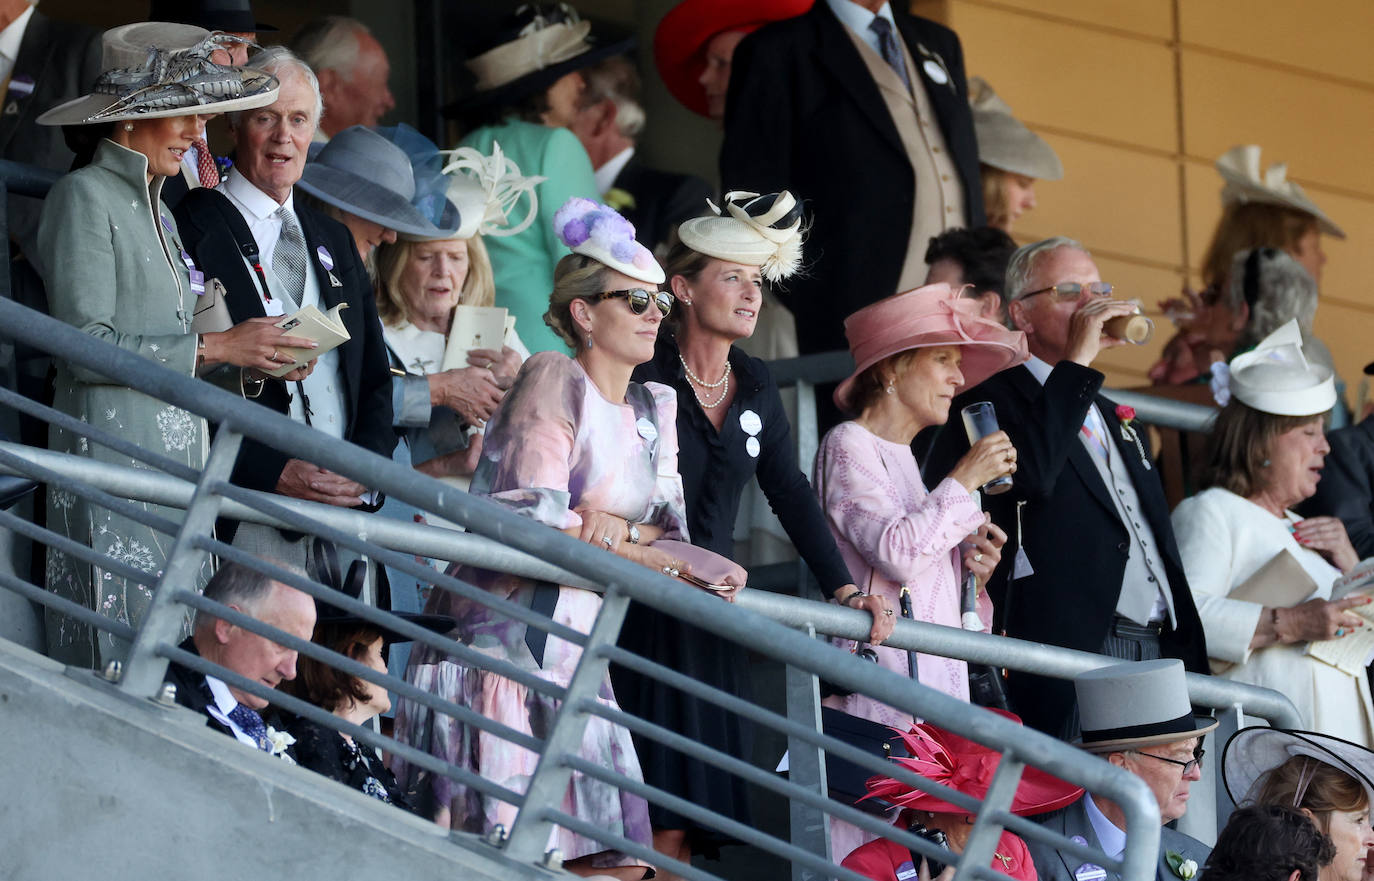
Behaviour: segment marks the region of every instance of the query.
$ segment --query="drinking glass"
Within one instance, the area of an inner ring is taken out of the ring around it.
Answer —
[[[962,408],[961,414],[966,432],[971,446],[984,437],[999,430],[999,425],[992,402],[977,402]],[[996,478],[984,485],[981,489],[986,495],[995,495],[1003,493],[1011,489],[1013,485],[1012,477],[1008,474]]]

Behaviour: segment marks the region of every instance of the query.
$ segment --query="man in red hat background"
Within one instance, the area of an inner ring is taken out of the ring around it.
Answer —
[[[735,53],[727,100],[721,166],[723,188],[765,192],[789,189],[806,202],[811,220],[808,273],[791,282],[782,299],[796,317],[799,348],[802,354],[844,349],[843,319],[860,307],[923,283],[927,269],[923,259],[928,240],[948,228],[984,224],[979,166],[960,43],[956,34],[940,24],[895,11],[887,0],[817,0],[806,14],[769,24],[742,39]]]

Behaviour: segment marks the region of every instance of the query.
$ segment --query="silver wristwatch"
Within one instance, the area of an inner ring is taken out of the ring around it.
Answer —
[[[636,545],[640,543],[640,531],[635,523],[627,520],[628,538],[628,543]]]

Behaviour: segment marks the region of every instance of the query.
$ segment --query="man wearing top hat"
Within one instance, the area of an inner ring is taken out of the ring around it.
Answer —
[[[1074,681],[1083,729],[1080,747],[1136,775],[1147,784],[1159,805],[1161,829],[1160,852],[1156,873],[1157,881],[1172,881],[1197,875],[1211,850],[1204,843],[1166,826],[1186,814],[1191,784],[1201,778],[1202,737],[1216,727],[1216,721],[1194,717],[1187,690],[1185,670],[1181,662],[1169,659],[1108,666],[1079,675]],[[1078,843],[1103,850],[1109,857],[1120,858],[1126,846],[1125,814],[1119,806],[1104,797],[1087,794],[1067,808],[1039,820],[1048,828]],[[1119,874],[1034,839],[1026,841],[1041,881],[1102,881],[1119,878]]]
[[[148,20],[188,24],[214,31],[220,31],[233,40],[225,40],[223,58],[216,56],[215,61],[237,67],[246,64],[250,46],[256,43],[259,32],[275,32],[277,27],[257,21],[248,0],[151,0]],[[189,189],[203,186],[213,188],[220,184],[221,170],[207,142],[209,132],[204,137],[198,138],[183,156],[181,175],[167,178],[162,188],[161,199],[170,208],[175,208]]]
[[[370,281],[348,227],[295,199],[321,106],[317,83],[310,69],[284,49],[276,46],[253,59],[282,82],[277,102],[250,114],[236,114],[229,119],[236,146],[236,165],[218,189],[193,189],[175,210],[184,242],[205,274],[226,286],[225,302],[233,322],[289,315],[310,303],[325,311],[344,303],[340,318],[351,338],[316,361],[313,372],[300,383],[267,379],[258,402],[327,433],[389,458],[397,440],[393,430],[390,372]],[[232,477],[236,485],[344,507],[362,505],[367,490],[356,482],[251,439],[245,439]],[[305,559],[303,543],[267,527],[239,526],[236,543],[256,553],[300,564]],[[291,364],[290,356],[273,350],[270,360]],[[222,531],[233,535],[234,529],[226,523]]]
[[[1012,489],[983,499],[992,520],[1009,535],[1001,561],[986,585],[995,607],[995,627],[1009,636],[1135,661],[1175,656],[1194,672],[1209,672],[1204,634],[1169,518],[1169,508],[1140,427],[1131,423],[1134,415],[1099,393],[1105,376],[1091,365],[1103,350],[1123,343],[1104,334],[1106,321],[1134,313],[1135,304],[1113,298],[1090,254],[1078,242],[1060,237],[1027,245],[1014,252],[1007,269],[1007,311],[1016,328],[1025,333],[1031,356],[1025,363],[997,374],[954,398],[952,413],[974,402],[992,402],[1001,429],[1008,433],[1019,455]],[[1014,672],[1007,679],[1013,707],[1031,727],[1068,739],[1077,732],[1072,689],[1060,680]],[[946,425],[937,436],[924,470],[930,486],[947,473],[970,446],[961,425]]]
[[[843,319],[862,306],[921,284],[927,272],[923,257],[928,240],[948,228],[984,224],[977,150],[960,42],[955,32],[932,21],[904,14],[886,0],[817,0],[808,12],[766,25],[742,39],[733,55],[720,163],[723,189],[768,192],[789,189],[807,204],[811,220],[809,272],[790,282],[783,300],[796,317],[799,348],[803,354],[844,349]]]

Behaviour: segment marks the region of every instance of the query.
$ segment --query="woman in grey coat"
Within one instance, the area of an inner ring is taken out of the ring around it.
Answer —
[[[139,23],[110,30],[102,37],[104,71],[91,94],[48,110],[39,123],[106,127],[90,164],[60,179],[46,199],[38,231],[39,252],[52,315],[100,339],[187,375],[201,374],[237,392],[258,382],[250,371],[274,368],[278,346],[310,345],[309,341],[284,336],[268,320],[198,335],[190,331],[198,300],[210,285],[181,246],[175,223],[158,198],[164,178],[175,174],[210,113],[269,105],[278,93],[275,78],[254,70],[224,68],[210,60],[219,45],[203,28],[159,23]],[[122,622],[139,624],[175,538],[53,486],[46,501],[48,526],[120,565],[95,565],[50,547],[46,567],[47,587],[57,594]],[[100,373],[58,361],[54,405],[60,411],[140,446],[153,459],[199,471],[208,445],[205,420],[131,388],[114,385]],[[51,656],[76,665],[97,666],[126,654],[128,645],[106,633],[95,634],[60,613],[48,612],[48,645]],[[144,463],[60,427],[50,427],[49,448],[123,466],[148,467]],[[180,510],[140,503],[149,516],[180,522]],[[226,101],[204,92],[206,79],[218,79],[223,92],[237,95]],[[207,559],[194,586],[202,588],[211,568]]]

